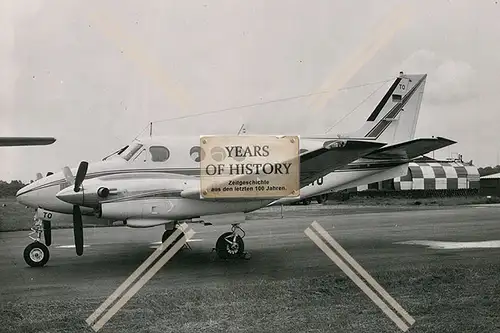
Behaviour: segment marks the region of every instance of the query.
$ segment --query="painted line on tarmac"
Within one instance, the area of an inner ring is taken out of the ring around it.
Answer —
[[[154,249],[158,248],[162,243],[160,242],[154,242],[150,243],[150,244],[149,248]],[[185,241],[187,242],[186,243],[196,242],[200,242],[204,240],[202,239],[189,239]]]
[[[202,238],[198,239],[190,239],[186,241],[188,242],[200,242],[204,240],[205,239],[201,239]],[[150,245],[159,245],[163,243],[160,241],[156,242],[152,242],[148,244]]]
[[[410,241],[397,242],[393,244],[406,245],[418,245],[425,246],[432,249],[452,250],[463,249],[473,249],[496,248],[500,248],[500,240],[478,241],[464,242],[442,241],[418,240],[412,240]]]
[[[60,245],[56,246],[56,248],[67,249],[71,249],[75,248],[75,247],[74,243],[73,245]],[[86,244],[82,247],[87,248],[91,246],[87,244]]]

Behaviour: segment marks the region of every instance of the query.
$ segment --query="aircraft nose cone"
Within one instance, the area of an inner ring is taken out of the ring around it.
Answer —
[[[56,194],[56,197],[61,200],[68,203],[76,205],[83,205],[83,200],[84,194],[83,187],[79,192],[75,192],[73,188],[69,187],[62,190]]]
[[[16,195],[16,199],[18,203],[28,206],[32,207],[33,205],[33,200],[36,195],[35,193],[31,191],[33,189],[33,185],[29,184],[17,191]]]
[[[16,192],[16,198],[19,200],[26,191],[26,186],[20,189]]]

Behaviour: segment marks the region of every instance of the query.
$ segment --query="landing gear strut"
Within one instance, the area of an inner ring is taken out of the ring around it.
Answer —
[[[217,240],[215,249],[218,256],[223,259],[230,259],[241,258],[247,255],[244,251],[244,244],[243,240],[245,233],[239,226],[239,224],[233,224],[231,232],[227,232],[221,235]],[[242,236],[238,235],[238,231],[242,232]]]
[[[176,223],[173,229],[166,229],[163,234],[162,237],[162,243],[164,243],[177,229],[179,227],[177,223]],[[182,230],[180,234],[169,246],[168,245],[167,251],[175,245],[181,238],[185,236],[185,234]],[[189,244],[186,242],[182,248],[181,249],[181,250],[185,248],[190,248]],[[165,227],[167,228],[167,224]]]
[[[38,218],[35,213],[33,228],[31,228],[32,232],[28,235],[34,242],[28,245],[24,250],[23,256],[25,261],[29,266],[34,267],[42,267],[48,262],[50,255],[49,251],[47,246],[40,241],[42,233],[44,233],[45,241],[50,247],[51,241],[51,229],[49,221],[43,221]]]

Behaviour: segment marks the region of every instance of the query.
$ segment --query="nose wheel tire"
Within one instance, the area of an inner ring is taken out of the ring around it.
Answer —
[[[243,256],[244,252],[244,243],[242,237],[237,234],[235,238],[233,232],[228,232],[221,235],[218,239],[216,243],[216,251],[218,256],[223,259],[230,259],[239,258]]]
[[[26,247],[24,251],[24,259],[27,264],[32,267],[42,267],[48,262],[49,258],[49,251],[46,245],[40,242],[33,242]]]

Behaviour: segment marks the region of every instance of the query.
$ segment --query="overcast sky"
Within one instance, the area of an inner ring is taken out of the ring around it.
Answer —
[[[440,135],[459,141],[456,145],[439,151],[435,157],[445,158],[458,151],[478,166],[496,164],[500,150],[498,96],[500,5],[494,0],[451,0],[403,1],[389,0],[183,1],[153,0],[144,1],[106,0],[83,1],[55,0],[2,0],[0,11],[0,84],[1,136],[55,136],[58,142],[50,146],[0,148],[0,179],[34,180],[36,172],[58,171],[65,165],[76,166],[81,160],[96,161],[131,141],[149,122],[230,107],[296,96],[331,89],[331,93],[216,114],[154,124],[154,134],[193,134],[236,133],[243,122],[250,133],[322,133],[341,119],[381,84],[335,91],[339,88],[386,80],[395,77],[401,70],[408,73],[429,73],[416,136]],[[391,81],[334,128],[331,133],[348,132],[360,127]]]

